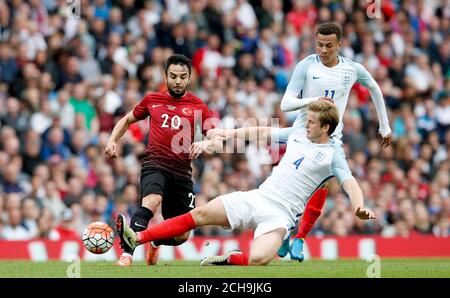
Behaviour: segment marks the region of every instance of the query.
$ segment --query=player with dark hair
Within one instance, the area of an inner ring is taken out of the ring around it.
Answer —
[[[145,230],[149,222],[161,205],[162,218],[167,219],[187,212],[195,207],[195,197],[191,180],[192,170],[190,165],[191,159],[196,157],[202,152],[208,149],[212,143],[211,139],[194,143],[195,132],[199,126],[204,135],[208,129],[213,127],[212,121],[205,123],[206,120],[211,119],[210,113],[207,107],[202,101],[188,90],[191,77],[191,60],[182,55],[175,54],[168,58],[165,68],[165,75],[168,91],[148,93],[135,108],[118,121],[114,128],[106,146],[105,152],[106,158],[114,158],[118,157],[117,142],[124,134],[132,123],[149,118],[150,128],[148,143],[142,163],[140,187],[142,204],[132,216],[130,223],[131,228],[136,232]],[[159,245],[178,245],[188,240],[189,232],[175,237],[161,241],[153,242],[147,248],[146,261],[149,266],[157,263]],[[120,266],[131,266],[133,251],[126,249],[116,264]]]

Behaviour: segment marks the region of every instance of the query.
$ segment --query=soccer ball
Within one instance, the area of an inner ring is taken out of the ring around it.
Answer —
[[[97,254],[101,254],[105,253],[113,246],[114,240],[114,233],[112,228],[105,223],[101,222],[94,222],[89,224],[83,233],[82,238],[83,243],[86,249],[92,253]]]

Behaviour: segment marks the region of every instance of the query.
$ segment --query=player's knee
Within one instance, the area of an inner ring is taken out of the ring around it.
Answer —
[[[162,196],[158,194],[152,194],[147,196],[142,199],[142,206],[147,208],[155,212],[160,205],[162,201]]]
[[[197,226],[201,226],[203,224],[201,223],[207,222],[209,215],[208,208],[207,210],[206,206],[201,206],[196,208],[191,211],[191,214]]]
[[[268,265],[270,262],[272,258],[266,254],[262,253],[252,253],[249,257],[249,265],[254,266],[261,266]]]

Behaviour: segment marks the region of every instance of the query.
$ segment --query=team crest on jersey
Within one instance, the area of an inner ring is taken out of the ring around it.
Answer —
[[[326,154],[322,151],[316,151],[313,157],[314,161],[319,162],[321,162],[326,156]]]
[[[167,105],[167,108],[171,111],[173,111],[177,108],[175,106]]]
[[[351,83],[351,79],[352,77],[350,73],[346,72],[342,75],[342,83],[345,88],[348,88]]]
[[[192,115],[192,110],[188,108],[183,108],[182,111],[184,115],[188,116]]]

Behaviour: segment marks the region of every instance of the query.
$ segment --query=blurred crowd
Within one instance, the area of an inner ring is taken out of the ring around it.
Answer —
[[[103,221],[112,224],[112,220],[119,212],[130,216],[139,204],[140,161],[147,141],[148,121],[141,121],[132,125],[119,144],[121,157],[107,161],[102,151],[116,121],[136,105],[145,93],[164,89],[164,61],[171,53],[181,53],[193,59],[192,91],[201,97],[226,129],[243,125],[245,119],[258,119],[257,123],[271,124],[270,119],[276,119],[280,128],[292,125],[296,112],[282,113],[279,104],[296,62],[315,51],[314,30],[318,23],[332,20],[343,27],[342,55],[363,64],[379,83],[384,95],[394,139],[392,146],[381,150],[377,138],[378,119],[367,90],[358,85],[354,86],[344,118],[344,148],[351,168],[362,187],[367,205],[375,211],[377,220],[362,222],[353,216],[348,199],[336,181],[331,181],[329,196],[321,217],[310,234],[331,235],[380,234],[387,237],[426,234],[447,238],[450,231],[450,35],[450,0],[381,0],[378,12],[376,1],[330,0],[81,0],[77,1],[55,0],[0,0],[0,239],[14,240],[35,239],[59,239],[78,236],[91,221]],[[250,142],[242,144],[241,153],[205,154],[192,163],[197,206],[230,191],[255,189],[265,179],[279,159],[271,147]],[[195,230],[197,235],[231,235],[228,231],[210,227]],[[160,214],[151,223],[161,220]]]

